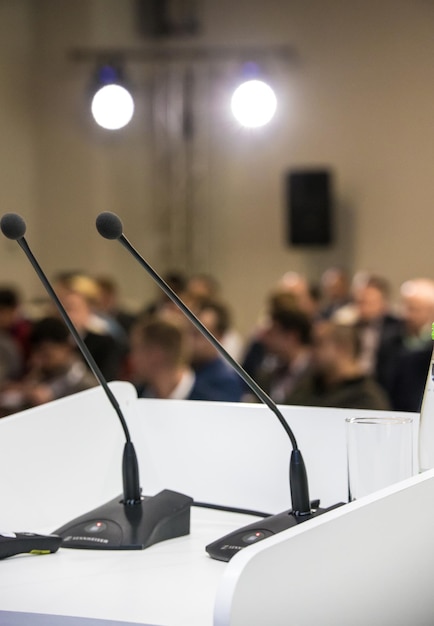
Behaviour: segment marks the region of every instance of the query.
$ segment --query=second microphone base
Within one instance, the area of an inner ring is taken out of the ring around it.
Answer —
[[[114,550],[139,550],[144,549],[158,542],[189,534],[190,530],[190,508],[194,500],[183,494],[168,490],[164,490],[152,497],[143,497],[139,503],[131,505],[123,505],[122,495],[58,528],[55,533],[63,538],[62,547],[67,548]]]
[[[227,562],[242,549],[257,542],[318,516],[337,508],[345,503],[339,503],[327,508],[319,508],[313,509],[311,513],[303,516],[295,516],[291,510],[282,513],[270,516],[234,531],[206,546],[206,550],[211,557],[215,559]]]

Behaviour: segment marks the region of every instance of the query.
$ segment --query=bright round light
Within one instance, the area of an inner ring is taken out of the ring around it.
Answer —
[[[233,114],[240,124],[246,127],[259,127],[265,125],[271,120],[275,113],[277,105],[277,100],[273,90],[264,82],[257,80],[250,80],[240,85],[235,91],[232,97],[231,103],[231,107]]]
[[[92,100],[91,108],[93,116],[98,125],[104,128],[112,130],[120,129],[129,123],[133,115],[134,109],[134,102],[132,97],[128,91],[122,86],[114,84],[110,84],[103,87],[97,91]]]

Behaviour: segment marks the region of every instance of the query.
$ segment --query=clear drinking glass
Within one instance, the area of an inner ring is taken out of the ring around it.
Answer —
[[[411,417],[357,417],[346,419],[349,500],[355,500],[413,475],[413,426]]]

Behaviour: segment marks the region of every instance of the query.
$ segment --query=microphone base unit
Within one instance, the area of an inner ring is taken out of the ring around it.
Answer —
[[[63,539],[62,548],[109,550],[142,550],[156,543],[181,536],[188,535],[190,531],[190,509],[194,499],[183,494],[169,490],[164,490],[153,496],[143,496],[140,501],[126,506],[120,496],[97,508],[75,519],[61,527],[55,533]]]
[[[227,562],[242,549],[285,530],[344,505],[344,503],[339,503],[327,508],[319,508],[313,509],[310,513],[303,515],[296,515],[290,510],[257,521],[238,530],[234,531],[206,546],[206,550],[211,558]]]

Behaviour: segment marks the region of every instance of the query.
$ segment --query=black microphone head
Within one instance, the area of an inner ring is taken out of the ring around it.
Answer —
[[[17,214],[11,213],[7,213],[2,216],[0,223],[0,227],[3,234],[8,238],[12,240],[16,240],[20,239],[25,236],[26,228],[26,224],[23,218]]]
[[[101,236],[107,239],[118,239],[122,236],[123,232],[123,228],[122,223],[119,217],[115,214],[111,212],[103,212],[98,215],[96,222],[96,227],[98,231]]]

